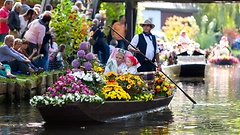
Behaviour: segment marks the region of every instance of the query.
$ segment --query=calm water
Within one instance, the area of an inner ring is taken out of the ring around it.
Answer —
[[[208,68],[206,77],[204,81],[196,82],[178,82],[178,85],[186,91],[198,104],[194,105],[184,96],[180,90],[177,90],[176,94],[170,104],[169,107],[162,111],[159,111],[136,118],[125,119],[108,123],[86,123],[75,125],[67,125],[63,123],[61,125],[52,125],[44,124],[42,118],[37,109],[31,107],[26,103],[7,105],[0,105],[0,134],[7,135],[9,134],[14,135],[20,134],[35,135],[39,134],[54,135],[111,135],[165,135],[169,134],[174,135],[205,135],[240,134],[240,74],[240,70],[238,66],[232,67],[214,67],[212,66]]]

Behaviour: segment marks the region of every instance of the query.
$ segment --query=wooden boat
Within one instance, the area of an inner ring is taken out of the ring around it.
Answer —
[[[205,57],[202,55],[194,55],[192,56],[177,56],[177,64],[165,66],[162,66],[163,71],[167,74],[177,77],[204,77],[205,75],[205,68],[207,64],[206,63]]]
[[[61,122],[64,123],[69,122],[71,123],[93,121],[100,122],[105,122],[111,120],[129,115],[132,115],[140,113],[145,113],[152,110],[162,108],[168,106],[174,95],[164,98],[157,98],[151,101],[145,102],[147,101],[106,101],[102,103],[77,102],[71,103],[66,104],[61,107],[57,106],[53,106],[39,105],[37,107],[39,110],[45,122],[50,123],[57,123]]]

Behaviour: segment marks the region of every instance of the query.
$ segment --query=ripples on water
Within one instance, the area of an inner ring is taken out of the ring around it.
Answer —
[[[81,135],[156,135],[164,135],[168,134],[177,135],[199,135],[240,134],[240,99],[239,93],[240,87],[240,75],[238,66],[232,67],[227,67],[211,66],[206,71],[206,75],[204,81],[191,82],[181,81],[176,83],[191,96],[198,104],[194,105],[184,96],[180,90],[177,90],[176,94],[168,107],[162,111],[155,112],[135,118],[125,119],[125,118],[107,123],[85,123],[69,125],[63,123],[60,125],[49,125],[44,123],[37,109],[29,106],[28,103],[22,103],[18,105],[14,104],[10,105],[0,105],[0,134],[6,135],[10,134],[14,135],[21,134],[28,134],[33,135],[37,134],[56,135],[67,135],[65,134],[74,135],[74,134]]]

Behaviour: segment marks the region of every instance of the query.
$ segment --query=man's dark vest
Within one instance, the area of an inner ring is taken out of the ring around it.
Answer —
[[[143,35],[143,33],[142,33],[140,34],[139,35],[139,39],[138,43],[136,47],[145,55],[146,55],[147,42],[146,41]],[[154,56],[152,60],[152,62],[155,62],[155,58],[156,50],[157,49],[156,46],[157,46],[156,39],[154,35],[152,35],[152,40],[154,48]],[[136,53],[135,55],[138,60],[140,63],[141,65],[145,60],[144,55],[143,57],[140,53]]]

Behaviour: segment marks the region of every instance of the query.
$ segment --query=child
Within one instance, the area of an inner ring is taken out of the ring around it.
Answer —
[[[109,44],[110,50],[110,55],[111,55],[113,51],[116,47],[118,45],[118,41],[114,39],[110,41],[110,46]]]
[[[20,47],[21,49],[22,41],[22,40],[18,38],[17,37],[14,41],[13,45],[13,49],[17,51],[19,50]]]
[[[23,39],[22,42],[21,46],[18,50],[18,52],[19,52],[26,56],[29,60],[33,61],[40,57],[40,58],[43,57],[43,54],[40,54],[34,57],[32,57],[36,54],[34,53],[37,53],[37,49],[35,47],[33,50],[32,55],[31,53],[30,57],[26,51],[28,47],[28,41],[27,41]]]
[[[133,55],[129,55],[128,57],[127,55],[126,62],[125,60],[126,66],[122,69],[122,73],[124,74],[127,73],[136,74],[137,73],[137,69],[140,65],[138,61]]]
[[[48,69],[49,71],[53,70],[57,70],[62,69],[64,68],[63,59],[62,55],[64,54],[66,46],[63,44],[62,43],[59,47],[58,51],[53,53],[56,53],[51,55],[55,57],[51,59],[49,61]]]
[[[54,33],[52,39],[53,43],[51,44],[49,44],[49,53],[51,54],[53,52],[57,52],[58,50],[58,44],[54,41],[56,41],[56,33]]]

